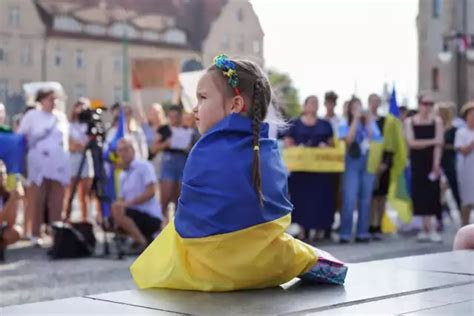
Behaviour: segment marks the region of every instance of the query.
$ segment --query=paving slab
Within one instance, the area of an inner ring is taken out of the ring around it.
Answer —
[[[474,283],[474,277],[469,275],[462,275],[415,270],[401,268],[387,260],[349,265],[349,271],[345,286],[316,286],[294,281],[281,287],[271,289],[225,293],[209,293],[158,289],[126,291],[89,296],[93,298],[174,312],[189,314],[224,315],[243,314],[305,313],[326,310],[352,304],[358,304],[373,300],[387,299],[396,296],[413,294],[424,291]]]
[[[419,270],[461,274],[474,275],[474,251],[470,250],[463,251],[455,251],[424,255],[407,257],[378,261],[373,262],[390,262],[400,268]]]
[[[167,316],[172,315],[178,315],[180,314],[157,310],[103,301],[96,300],[82,297],[76,297],[78,298],[73,298],[20,305],[18,305],[0,308],[0,315],[4,316],[25,315],[90,315],[88,316],[97,315],[113,314],[132,315],[155,315],[159,316],[163,315]]]
[[[328,310],[306,313],[311,316],[320,315],[365,315],[373,314],[382,315],[397,315],[434,310],[442,309],[451,305],[467,302],[474,299],[474,283],[471,284],[440,289],[436,290],[426,291],[410,295],[401,296],[364,303],[358,304]],[[464,314],[443,314],[446,315],[466,315]],[[474,313],[469,314],[474,316]]]
[[[443,315],[441,316],[452,315],[460,316],[463,315],[474,315],[474,300],[470,300],[465,302],[452,304],[444,306],[415,312],[406,314],[403,315],[408,315],[412,316],[417,315],[421,315],[425,316],[432,315]]]

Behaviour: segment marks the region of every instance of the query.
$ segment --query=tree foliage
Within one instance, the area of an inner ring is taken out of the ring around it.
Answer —
[[[268,70],[268,75],[269,79],[274,91],[276,100],[275,101],[277,104],[279,109],[281,109],[283,115],[288,118],[292,118],[298,116],[301,112],[301,107],[299,103],[298,91],[293,85],[292,79],[290,77],[287,73],[280,72],[274,69]]]

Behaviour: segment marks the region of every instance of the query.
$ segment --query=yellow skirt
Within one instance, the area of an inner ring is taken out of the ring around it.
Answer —
[[[139,288],[164,288],[188,290],[213,291],[230,291],[234,290],[264,288],[278,286],[310,270],[316,263],[318,258],[314,248],[286,234],[285,230],[291,222],[291,215],[289,214],[276,220],[229,233],[200,238],[183,238],[177,233],[173,221],[169,224],[153,242],[137,259],[130,268],[133,279]]]

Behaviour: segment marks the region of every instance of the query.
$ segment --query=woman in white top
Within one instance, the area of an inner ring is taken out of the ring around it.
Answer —
[[[69,129],[69,146],[71,170],[71,183],[74,185],[77,181],[77,191],[79,195],[79,202],[81,213],[81,218],[83,222],[88,222],[88,206],[89,204],[88,197],[92,184],[93,174],[94,174],[92,158],[90,151],[85,152],[85,161],[82,169],[79,173],[80,165],[83,155],[83,154],[88,142],[87,129],[87,124],[79,122],[79,116],[81,112],[90,108],[90,101],[86,98],[80,98],[74,105],[71,111],[69,119],[70,126]],[[66,219],[70,220],[70,210],[66,210]],[[76,178],[79,172],[78,180]]]
[[[458,181],[461,199],[462,209],[462,225],[468,225],[471,211],[474,207],[474,102],[470,102],[461,107],[461,116],[466,120],[466,126],[459,129],[458,130],[455,137],[455,147],[459,154],[457,161],[457,169]]]
[[[39,104],[39,108],[27,112],[20,122],[18,132],[25,135],[28,144],[27,165],[28,179],[31,185],[28,198],[32,206],[32,228],[33,242],[41,246],[40,231],[41,225],[44,221],[45,207],[47,207],[49,222],[60,221],[63,208],[65,187],[70,183],[70,172],[68,146],[69,125],[66,116],[55,108],[57,97],[53,90],[39,90],[36,100]]]

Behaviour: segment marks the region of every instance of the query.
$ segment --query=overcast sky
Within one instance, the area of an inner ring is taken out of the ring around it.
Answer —
[[[412,107],[417,88],[417,42],[416,17],[418,9],[418,1],[414,0],[251,0],[265,33],[264,43],[266,66],[289,73],[300,92],[300,100],[310,94],[316,94],[322,99],[325,91],[333,89],[345,100],[354,92],[365,101],[368,94],[372,92],[381,93],[384,82],[395,83],[399,98],[408,97]]]

